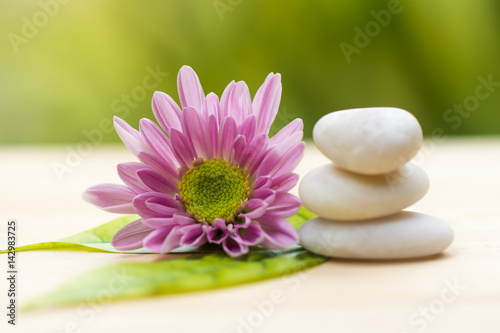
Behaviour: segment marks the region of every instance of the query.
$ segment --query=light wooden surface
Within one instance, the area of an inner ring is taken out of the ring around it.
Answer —
[[[101,305],[83,304],[78,307],[19,315],[17,327],[13,328],[5,322],[6,281],[0,282],[1,331],[30,332],[143,332],[149,330],[168,332],[389,332],[500,332],[500,138],[480,139],[450,139],[436,146],[434,142],[427,140],[426,149],[416,162],[430,175],[431,187],[427,197],[408,209],[438,216],[446,221],[454,228],[456,236],[454,243],[443,255],[420,260],[382,262],[331,260],[320,266],[291,277],[200,293]],[[115,163],[133,160],[133,155],[120,146],[98,146],[59,181],[50,165],[55,161],[64,162],[67,146],[37,147],[0,147],[1,164],[0,169],[1,236],[5,237],[6,219],[17,218],[19,228],[19,245],[58,239],[103,223],[116,216],[100,211],[82,201],[79,196],[85,188],[96,183],[118,181]],[[154,260],[156,255],[129,255],[74,252],[31,252],[18,254],[19,274],[19,304],[46,293],[71,278],[99,266],[118,261],[131,260]],[[298,170],[302,176],[315,166],[327,162],[309,143],[306,155]],[[270,305],[271,293],[283,292],[281,302]],[[0,256],[1,266],[6,271],[6,256]],[[449,284],[459,284],[459,290],[451,290]]]

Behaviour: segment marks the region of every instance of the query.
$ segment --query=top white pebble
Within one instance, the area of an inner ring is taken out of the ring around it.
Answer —
[[[389,107],[372,107],[337,111],[323,116],[316,124],[313,130],[313,138],[319,150],[339,167],[352,172],[369,175],[383,174],[393,171],[406,163],[414,157],[420,149],[423,138],[422,129],[416,118],[410,113],[402,109]]]

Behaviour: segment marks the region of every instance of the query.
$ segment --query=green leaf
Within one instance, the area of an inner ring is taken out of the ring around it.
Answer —
[[[266,279],[291,273],[317,265],[325,261],[323,257],[315,255],[298,246],[287,251],[272,251],[259,246],[252,248],[249,255],[236,259],[232,259],[222,252],[219,246],[208,246],[196,249],[182,248],[172,252],[195,252],[191,256],[153,262],[122,262],[103,267],[80,276],[44,297],[37,299],[25,306],[25,310],[33,310],[50,307],[64,306],[96,301],[102,302],[172,294],[219,288]],[[16,249],[18,251],[45,250],[77,250],[111,252],[117,252],[110,244],[112,237],[119,229],[139,217],[131,215],[122,217],[97,227],[57,241],[24,246]],[[298,229],[306,221],[315,216],[303,207],[298,213],[288,220]],[[146,252],[145,248],[140,250],[131,252]]]
[[[182,293],[226,287],[270,278],[292,273],[320,264],[326,260],[299,247],[288,251],[276,251],[268,250],[252,253],[242,258],[233,259],[221,253],[216,253],[204,255],[197,255],[153,262],[122,262],[103,267],[81,275],[48,295],[35,300],[25,306],[24,310],[28,311],[51,307],[56,307],[94,302],[103,302]]]
[[[81,251],[94,252],[125,253],[154,253],[149,250],[144,248],[127,251],[120,251],[115,249],[111,244],[112,237],[117,231],[126,225],[138,219],[139,215],[126,215],[99,226],[56,241],[46,242],[16,247],[16,252],[51,250]],[[186,247],[181,247],[172,251],[174,253],[199,253],[208,252],[205,250]],[[1,250],[0,254],[7,253],[9,250]]]
[[[153,253],[144,248],[128,251],[119,251],[112,247],[111,242],[113,235],[124,226],[138,219],[138,215],[128,215],[120,217],[102,225],[96,227],[68,237],[56,241],[46,242],[22,246],[16,248],[16,252],[30,251],[51,250],[81,251],[96,252],[123,253]],[[306,221],[316,216],[302,206],[298,213],[294,216],[288,219],[293,226],[297,229]],[[201,253],[214,252],[214,247],[191,248],[187,247],[182,247],[172,251],[174,253]],[[0,254],[7,253],[9,250],[1,250]],[[216,251],[221,250],[217,246]]]
[[[16,247],[16,252],[46,250],[58,250],[81,251],[95,252],[138,253],[150,253],[152,252],[142,249],[131,251],[118,251],[111,246],[111,239],[116,232],[124,226],[134,221],[139,218],[137,215],[126,215],[113,220],[107,223],[71,236],[56,241],[46,242]],[[0,254],[9,252],[6,250],[1,250]]]

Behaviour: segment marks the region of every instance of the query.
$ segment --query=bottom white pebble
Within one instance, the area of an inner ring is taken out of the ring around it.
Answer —
[[[440,253],[452,243],[454,234],[450,226],[442,220],[433,216],[409,211],[402,211],[392,215],[374,219],[355,222],[351,221],[346,222],[329,220],[319,217],[307,221],[299,230],[300,243],[308,250],[325,256],[343,258],[370,259],[401,259],[428,256]]]

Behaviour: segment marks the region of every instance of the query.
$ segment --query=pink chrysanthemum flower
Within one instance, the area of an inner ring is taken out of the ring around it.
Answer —
[[[131,250],[144,247],[154,252],[165,253],[181,246],[197,247],[207,243],[221,244],[227,254],[236,257],[247,253],[249,246],[258,245],[274,249],[285,249],[297,244],[297,233],[287,219],[300,209],[300,199],[287,192],[297,183],[298,177],[293,171],[303,155],[303,124],[301,119],[295,119],[273,137],[268,137],[269,130],[278,110],[282,88],[279,74],[270,73],[252,101],[247,85],[243,82],[231,82],[224,91],[220,101],[213,92],[205,96],[197,75],[190,67],[184,65],[178,73],[178,87],[182,110],[169,95],[155,91],[152,103],[154,114],[161,128],[149,119],[141,119],[139,132],[118,117],[114,119],[115,128],[122,141],[140,161],[118,164],[118,174],[125,185],[111,184],[96,185],[86,190],[83,199],[109,212],[140,215],[140,219],[125,226],[114,235],[112,245],[119,250]]]

